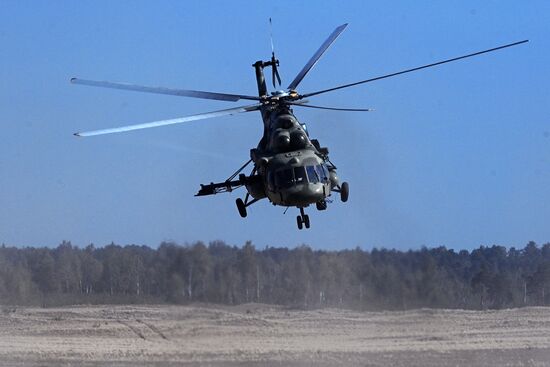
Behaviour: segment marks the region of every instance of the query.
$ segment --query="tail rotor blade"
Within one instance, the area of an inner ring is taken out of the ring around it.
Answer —
[[[272,53],[271,63],[272,75],[272,83],[274,88],[277,88],[277,85],[281,86],[281,79],[278,70],[279,61],[277,60],[274,53]]]
[[[270,30],[270,38],[272,55],[271,59],[272,77],[272,83],[274,88],[277,88],[277,85],[281,86],[281,79],[278,71],[279,61],[276,59],[274,50],[273,33],[272,20],[270,16],[269,20]]]
[[[270,16],[269,20],[270,30],[270,35],[271,49],[273,55],[274,53],[274,44],[273,39],[272,24],[272,20]]]
[[[272,83],[274,88],[277,88],[276,81],[276,65],[274,65],[276,64],[272,65]]]
[[[257,104],[254,105],[245,106],[229,109],[221,110],[173,119],[144,123],[120,127],[84,132],[75,133],[74,136],[84,137],[116,133],[163,126],[177,124],[187,122],[200,120],[217,117],[231,115],[239,113],[249,112],[259,110],[261,105]]]
[[[278,84],[280,87],[281,83],[281,79],[278,71],[278,68],[276,68],[275,71],[275,75],[277,79]]]

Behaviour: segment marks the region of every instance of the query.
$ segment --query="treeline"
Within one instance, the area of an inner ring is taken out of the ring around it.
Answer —
[[[481,247],[470,252],[465,250],[457,252],[442,247],[404,252],[384,249],[363,250],[359,249],[334,251],[314,250],[305,245],[293,249],[268,247],[258,251],[249,241],[243,247],[231,246],[219,241],[206,245],[201,242],[183,246],[172,243],[162,243],[156,250],[146,246],[121,246],[113,244],[103,247],[88,246],[82,249],[65,241],[56,248],[32,248],[0,247],[0,305],[39,305],[46,306],[81,303],[174,303],[207,302],[226,304],[257,302],[304,308],[343,307],[365,310],[421,308],[503,308],[549,304],[550,294],[550,243],[540,246],[530,241],[523,249],[507,248],[501,246]]]

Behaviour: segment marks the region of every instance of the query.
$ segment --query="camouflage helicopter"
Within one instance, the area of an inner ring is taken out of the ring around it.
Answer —
[[[325,52],[346,28],[348,24],[343,24],[334,30],[309,60],[285,90],[278,90],[268,93],[264,72],[264,68],[271,67],[272,81],[274,89],[281,85],[281,79],[278,71],[279,61],[275,56],[271,39],[271,59],[267,61],[258,61],[253,64],[258,90],[258,96],[144,86],[117,82],[99,81],[72,78],[71,82],[75,84],[161,94],[235,102],[241,100],[253,100],[254,104],[172,119],[106,129],[75,133],[74,135],[83,137],[121,132],[175,124],[247,112],[260,111],[264,127],[263,135],[256,148],[250,149],[250,159],[224,182],[201,184],[197,196],[213,195],[223,192],[230,192],[237,188],[244,186],[247,190],[244,200],[240,198],[236,199],[236,206],[241,217],[247,217],[247,207],[266,197],[272,204],[287,207],[296,207],[301,211],[297,218],[298,229],[310,228],[310,218],[303,209],[314,204],[318,210],[326,210],[332,192],[339,193],[342,202],[347,202],[349,195],[349,183],[339,181],[335,165],[330,161],[328,148],[321,146],[318,140],[310,138],[306,125],[300,122],[294,114],[293,107],[304,107],[329,110],[346,111],[371,111],[363,108],[340,108],[311,105],[305,98],[399,75],[518,45],[529,41],[525,40],[461,56],[360,81],[305,94],[297,93],[296,88]],[[254,167],[249,175],[241,173],[252,162]]]

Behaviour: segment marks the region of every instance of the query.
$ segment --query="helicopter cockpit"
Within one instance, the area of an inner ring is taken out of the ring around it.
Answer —
[[[269,171],[267,176],[268,188],[272,191],[284,189],[303,184],[329,183],[329,171],[325,164],[316,164],[318,165],[296,166],[298,167],[284,168],[280,169],[273,172]]]

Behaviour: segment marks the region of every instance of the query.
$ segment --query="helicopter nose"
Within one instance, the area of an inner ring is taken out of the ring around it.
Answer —
[[[287,191],[284,196],[286,204],[293,206],[304,206],[318,202],[325,198],[325,193],[323,189],[323,184],[319,183],[306,183],[308,184],[299,185],[292,188]]]

